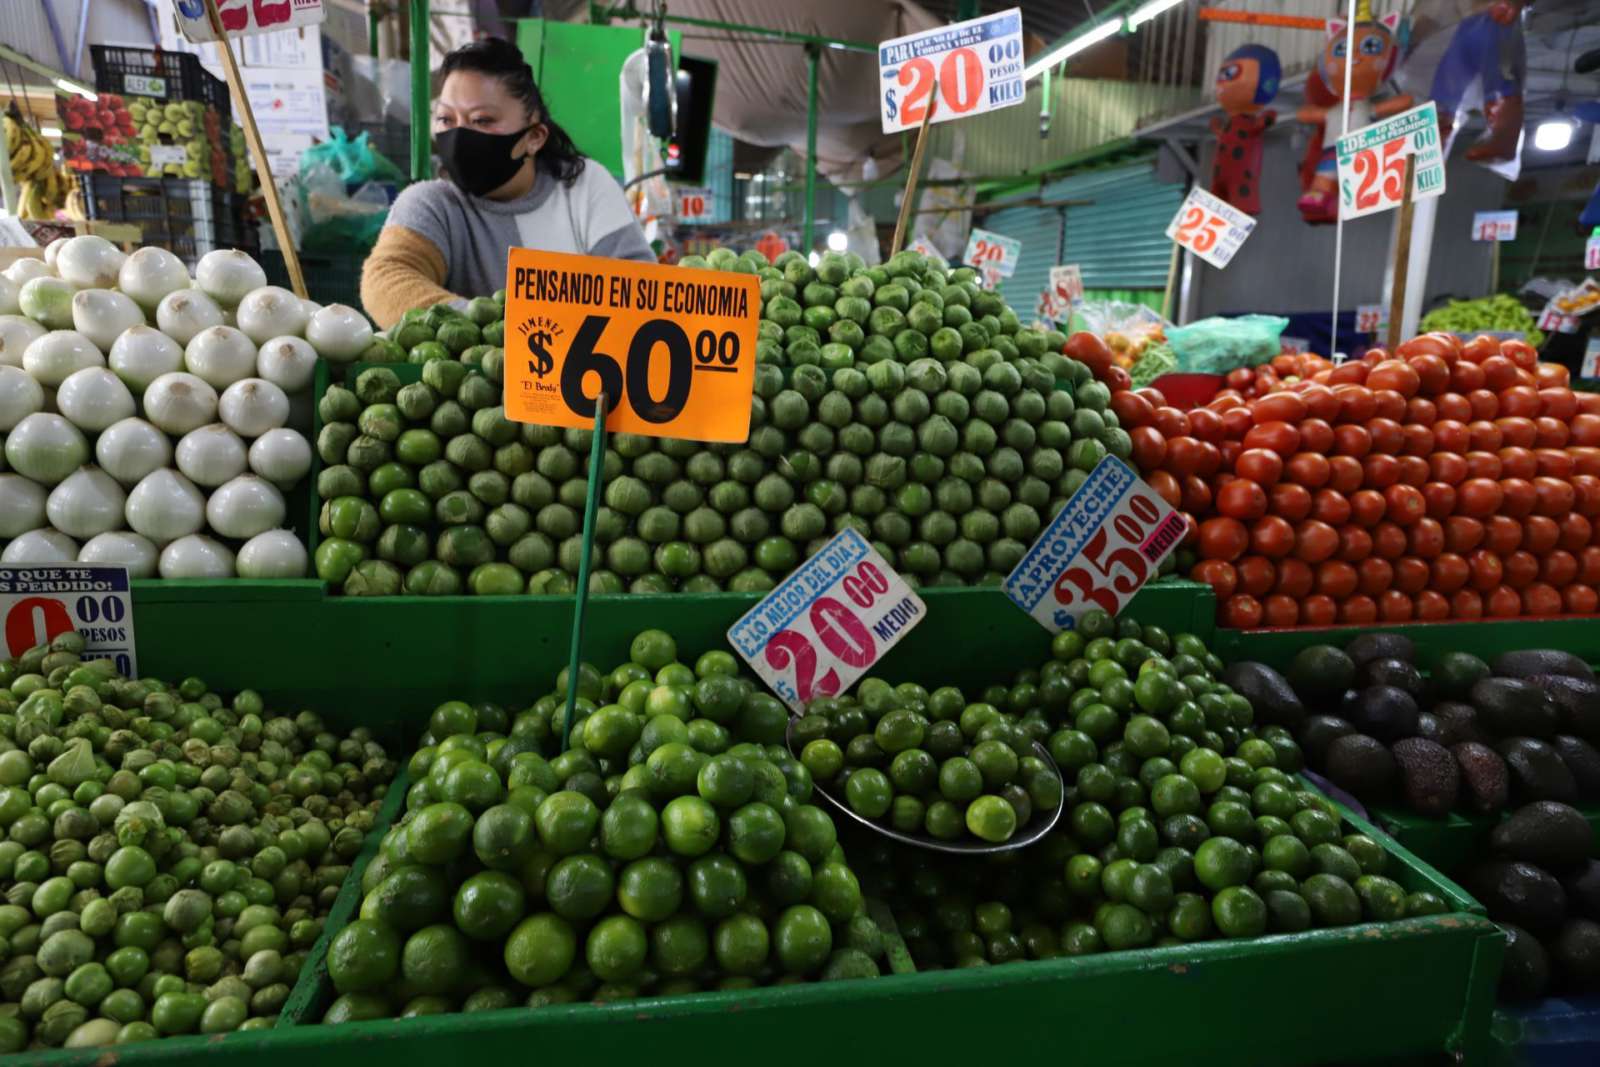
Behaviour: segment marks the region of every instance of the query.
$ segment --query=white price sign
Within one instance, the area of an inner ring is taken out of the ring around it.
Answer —
[[[123,84],[125,93],[132,95],[144,95],[162,97],[166,96],[166,82],[165,78],[141,75],[129,74],[124,76]]]
[[[966,265],[978,269],[992,267],[1001,277],[1009,277],[1014,273],[1020,257],[1021,241],[979,228],[975,228],[970,231],[968,243],[962,259]]]
[[[1592,235],[1586,240],[1585,253],[1585,270],[1600,270],[1600,235]]]
[[[158,167],[174,164],[181,166],[188,162],[188,150],[183,146],[151,145],[150,150],[150,165]]]
[[[1185,520],[1137,476],[1130,466],[1112,455],[1101,461],[1007,577],[1002,588],[1015,603],[1051,632],[1074,628],[1079,615],[1098,607],[1114,616],[1148,579],[1154,576],[1161,561],[1177,547],[1185,533]]]
[[[1065,305],[1068,310],[1082,300],[1084,287],[1080,267],[1076,264],[1051,267],[1049,278],[1053,297],[1057,302]]]
[[[130,586],[126,567],[108,564],[69,564],[0,565],[0,622],[3,626],[5,656],[14,658],[73,629],[85,638],[84,660],[112,659],[121,675],[136,678],[135,643]]]
[[[1547,333],[1558,333],[1569,334],[1578,332],[1580,324],[1580,317],[1562,311],[1551,302],[1543,311],[1538,322],[1539,329]]]
[[[234,37],[273,32],[321,23],[326,18],[322,0],[215,0],[224,34]],[[173,0],[180,28],[187,39],[194,44],[218,39],[207,14],[205,0]]]
[[[1581,364],[1580,377],[1589,379],[1600,378],[1600,337],[1591,337],[1587,343],[1585,354]]]
[[[934,109],[929,122],[936,123],[976,115],[1024,102],[1025,96],[1021,9],[1013,9],[881,42],[879,48],[881,123],[886,134],[920,126],[930,106]]]
[[[1256,219],[1196,185],[1190,192],[1166,230],[1166,236],[1219,269],[1225,268],[1256,225]]]
[[[797,714],[813,699],[843,693],[925,616],[924,603],[858,532],[850,528],[839,533],[729,629],[728,642]]]
[[[1342,219],[1352,219],[1398,207],[1403,199],[1407,156],[1415,156],[1412,187],[1413,200],[1442,196],[1445,190],[1445,171],[1435,104],[1431,101],[1345,135],[1337,140],[1337,161]]]
[[[933,260],[941,266],[948,266],[947,261],[934,244],[923,235],[917,235],[907,246],[907,250],[917,252]]]
[[[1474,213],[1472,228],[1472,239],[1479,242],[1504,241],[1511,241],[1515,239],[1517,231],[1518,214],[1514,209],[1504,211],[1480,211]]]
[[[1290,354],[1301,354],[1310,351],[1310,343],[1309,339],[1291,336],[1280,336],[1280,348],[1282,352]]]
[[[703,187],[678,187],[675,191],[678,207],[678,218],[685,220],[696,220],[708,217],[711,213],[714,202],[714,195],[711,189]]]
[[[1381,304],[1357,305],[1355,320],[1355,332],[1362,334],[1377,333],[1387,328],[1388,322],[1388,307]]]

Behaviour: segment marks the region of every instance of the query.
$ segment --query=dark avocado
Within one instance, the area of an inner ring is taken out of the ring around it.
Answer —
[[[1506,806],[1509,796],[1509,772],[1503,759],[1491,747],[1476,741],[1463,741],[1452,746],[1451,751],[1460,769],[1468,806],[1473,811],[1482,814],[1499,812]]]
[[[1469,653],[1452,651],[1442,654],[1433,666],[1431,677],[1436,691],[1442,698],[1453,700],[1465,699],[1474,684],[1491,673],[1489,665],[1478,657]]]
[[[1536,675],[1526,679],[1543,689],[1562,714],[1562,730],[1600,744],[1600,681],[1563,675]]]
[[[1305,707],[1286,679],[1274,669],[1263,664],[1243,660],[1229,666],[1224,673],[1222,681],[1250,701],[1255,713],[1255,721],[1258,725],[1279,724],[1295,729],[1306,715]]]
[[[1564,675],[1592,680],[1596,678],[1593,669],[1581,658],[1569,652],[1549,649],[1528,649],[1507,652],[1498,657],[1491,666],[1495,674],[1505,677],[1520,678],[1546,674]]]
[[[1332,742],[1338,738],[1355,732],[1354,726],[1346,720],[1332,715],[1315,715],[1309,717],[1302,723],[1298,733],[1299,744],[1309,765],[1315,768],[1322,768],[1326,764],[1327,751]]]
[[[1600,751],[1584,739],[1569,734],[1560,734],[1552,739],[1552,745],[1574,776],[1580,799],[1587,800],[1600,795]]]
[[[1296,654],[1284,675],[1304,702],[1313,706],[1326,706],[1333,695],[1341,693],[1350,686],[1355,674],[1355,664],[1343,650],[1331,645],[1321,644],[1307,647]]]
[[[1357,636],[1345,646],[1345,652],[1358,668],[1369,661],[1388,658],[1415,661],[1415,647],[1413,642],[1403,635],[1386,633],[1368,633]]]
[[[1600,859],[1588,858],[1563,879],[1563,886],[1573,910],[1592,919],[1600,919]]]
[[[1400,739],[1392,747],[1392,753],[1400,772],[1403,794],[1414,811],[1433,817],[1443,817],[1456,805],[1460,787],[1460,773],[1456,760],[1447,749],[1433,741],[1418,737]]]
[[[1541,688],[1526,680],[1507,678],[1486,678],[1474,685],[1470,695],[1471,702],[1478,710],[1479,724],[1496,735],[1545,738],[1552,736],[1559,728],[1560,714]]]
[[[1498,989],[1499,999],[1509,1002],[1534,1000],[1542,996],[1549,985],[1550,963],[1544,947],[1529,931],[1513,924],[1502,922],[1501,926],[1506,936],[1506,944]]]
[[[1357,671],[1357,684],[1366,687],[1386,685],[1398,688],[1406,692],[1419,702],[1423,702],[1428,686],[1420,670],[1408,661],[1395,658],[1371,660]]]
[[[1510,772],[1511,793],[1514,801],[1524,803],[1539,800],[1554,800],[1570,804],[1578,800],[1576,779],[1554,748],[1546,742],[1525,737],[1502,740],[1497,747]]]
[[[1413,696],[1402,689],[1393,686],[1377,685],[1362,690],[1356,703],[1352,723],[1382,741],[1391,742],[1416,735],[1419,712],[1417,703]]]
[[[1593,835],[1588,822],[1578,810],[1566,804],[1552,801],[1537,801],[1518,808],[1491,830],[1490,846],[1493,853],[1500,858],[1525,861],[1554,872],[1561,872],[1574,868],[1588,858],[1594,846]]]
[[[1429,713],[1440,723],[1440,729],[1450,738],[1449,745],[1468,741],[1491,744],[1495,738],[1479,725],[1477,710],[1470,704],[1452,701],[1442,701],[1433,705]]]
[[[1328,747],[1324,772],[1332,782],[1366,802],[1380,801],[1392,796],[1398,772],[1394,757],[1383,743],[1366,734],[1349,734],[1337,738]]]
[[[1435,716],[1428,712],[1420,712],[1417,721],[1416,736],[1430,740],[1448,747],[1453,741],[1448,735],[1446,728]]]
[[[1469,893],[1485,905],[1490,918],[1498,922],[1510,922],[1541,935],[1554,933],[1566,919],[1566,897],[1561,885],[1550,873],[1532,864],[1516,861],[1487,861],[1469,870],[1462,884]]]
[[[1550,947],[1550,954],[1556,965],[1557,972],[1564,978],[1568,989],[1574,992],[1590,990],[1600,983],[1600,924],[1588,919],[1574,918],[1566,922]]]

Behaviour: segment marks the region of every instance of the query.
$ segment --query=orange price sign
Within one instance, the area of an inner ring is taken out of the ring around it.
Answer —
[[[760,302],[759,280],[753,275],[513,248],[508,256],[505,352],[505,410],[508,418],[526,423],[592,429],[597,395],[607,394],[607,430],[706,441],[738,443],[748,439]]]

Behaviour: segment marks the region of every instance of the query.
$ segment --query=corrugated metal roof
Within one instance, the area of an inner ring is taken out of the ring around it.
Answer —
[[[82,5],[89,4],[86,38],[88,43],[113,43],[148,47],[152,42],[147,5],[141,0],[42,0],[52,8],[70,58],[64,63],[59,54],[41,0],[3,0],[0,10],[0,42],[50,68],[65,71],[92,83],[93,77],[88,48],[83,47],[81,70],[72,70],[72,53],[77,43],[77,27]],[[0,68],[16,83],[20,77],[33,87],[49,85],[47,79],[9,64],[0,64]],[[4,77],[0,77],[0,94],[7,94]]]

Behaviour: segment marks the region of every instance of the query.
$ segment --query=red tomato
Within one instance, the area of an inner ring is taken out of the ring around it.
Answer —
[[[1516,339],[1506,339],[1501,341],[1500,346],[1501,355],[1507,357],[1518,367],[1525,369],[1532,369],[1537,363],[1537,351],[1527,341]]]
[[[1319,594],[1314,594],[1303,599],[1301,603],[1301,623],[1306,626],[1322,627],[1334,624],[1338,614],[1338,606],[1332,597]]]
[[[1600,606],[1600,593],[1592,586],[1571,583],[1562,590],[1563,606],[1567,614],[1582,615],[1594,614]]]
[[[1495,425],[1501,432],[1504,444],[1519,447],[1531,447],[1536,444],[1538,433],[1537,425],[1531,420],[1521,417],[1503,417],[1495,419]]]
[[[1387,509],[1387,502],[1381,493],[1372,489],[1363,489],[1349,495],[1349,500],[1352,510],[1353,521],[1363,527],[1374,527],[1383,517]]]
[[[1385,622],[1405,622],[1412,619],[1415,611],[1413,602],[1409,596],[1398,590],[1391,590],[1378,597],[1378,609],[1380,618]]]
[[[1227,435],[1222,416],[1212,411],[1202,408],[1193,410],[1188,413],[1191,429],[1191,435],[1202,441],[1215,444],[1225,439]]]
[[[1191,427],[1187,415],[1178,409],[1167,406],[1154,408],[1150,423],[1170,441],[1172,438],[1190,436]]]
[[[1247,408],[1241,407],[1233,407],[1222,412],[1221,417],[1225,436],[1230,439],[1241,440],[1253,425],[1253,421]]]
[[[1397,422],[1404,419],[1408,404],[1406,398],[1399,392],[1389,389],[1377,389],[1373,391],[1375,417],[1384,418]]]
[[[1501,461],[1501,472],[1504,477],[1531,479],[1537,474],[1537,459],[1531,450],[1519,447],[1504,447],[1499,450],[1497,454]]]
[[[1299,606],[1296,599],[1286,595],[1276,594],[1265,598],[1263,605],[1265,626],[1282,628],[1295,626],[1299,620]]]
[[[1558,542],[1561,548],[1573,553],[1578,553],[1589,544],[1593,536],[1593,526],[1587,518],[1576,512],[1571,512],[1560,520]]]
[[[1418,488],[1427,483],[1431,475],[1429,462],[1420,456],[1405,455],[1398,457],[1397,464],[1399,475],[1399,483]]]
[[[1415,556],[1408,555],[1395,560],[1393,587],[1405,594],[1412,595],[1427,587],[1431,572],[1428,562]]]
[[[1551,417],[1563,422],[1571,422],[1578,414],[1578,403],[1576,395],[1571,389],[1559,387],[1543,387],[1538,390],[1540,405],[1538,415]]]
[[[1210,586],[1219,602],[1228,599],[1237,588],[1238,578],[1236,570],[1232,564],[1226,561],[1214,559],[1207,559],[1198,563],[1191,572],[1190,577],[1194,580],[1204,582]]]
[[[1422,487],[1422,492],[1426,502],[1426,513],[1432,519],[1441,521],[1454,514],[1457,498],[1457,493],[1453,485],[1440,481],[1426,482]]]
[[[1373,453],[1394,454],[1399,452],[1404,442],[1404,433],[1400,424],[1390,419],[1382,417],[1374,417],[1365,424],[1371,439]]]
[[[1245,448],[1265,448],[1287,458],[1299,450],[1300,440],[1299,431],[1287,422],[1275,421],[1255,424],[1244,438]]]
[[[1408,542],[1404,531],[1398,524],[1386,521],[1378,524],[1372,531],[1375,555],[1387,559],[1396,559],[1405,553]]]
[[[1331,423],[1338,416],[1340,409],[1339,400],[1327,386],[1313,383],[1303,390],[1300,395],[1305,404],[1308,417]]]
[[[1168,505],[1175,508],[1181,504],[1182,494],[1181,485],[1173,474],[1164,470],[1156,470],[1147,473],[1145,480]]]
[[[1220,450],[1214,445],[1208,442],[1200,442],[1200,461],[1197,473],[1201,478],[1212,478],[1221,467],[1222,457]]]
[[[1600,415],[1586,412],[1576,415],[1571,421],[1569,443],[1587,447],[1600,446]]]
[[[1335,428],[1335,438],[1334,447],[1338,454],[1361,458],[1369,454],[1373,447],[1372,435],[1368,431],[1365,426],[1353,424],[1343,424]]]
[[[1362,486],[1365,475],[1364,469],[1359,460],[1347,455],[1334,455],[1329,460],[1330,474],[1328,488],[1346,494],[1353,492]]]
[[[1376,597],[1391,586],[1393,578],[1393,565],[1386,559],[1375,556],[1361,561],[1356,568],[1358,576],[1358,589],[1362,595]]]
[[[1519,519],[1533,512],[1537,501],[1537,492],[1535,487],[1529,480],[1516,478],[1502,478],[1499,483],[1503,495],[1500,510],[1505,515]]]
[[[1306,518],[1311,512],[1312,500],[1310,491],[1304,487],[1293,483],[1283,482],[1274,486],[1270,492],[1270,509],[1273,514],[1293,522]]]
[[[1470,554],[1468,558],[1470,573],[1469,580],[1473,588],[1486,593],[1499,586],[1503,575],[1503,566],[1500,557],[1484,549],[1479,549]]]
[[[1331,475],[1331,468],[1326,457],[1314,451],[1303,451],[1291,456],[1286,465],[1287,480],[1311,489],[1319,488],[1327,483]]]
[[[1552,447],[1542,447],[1535,450],[1535,456],[1538,474],[1568,480],[1575,471],[1575,458],[1564,449]]]
[[[1167,443],[1158,430],[1148,426],[1138,426],[1128,432],[1132,445],[1132,457],[1136,466],[1143,472],[1149,472],[1161,467],[1165,461],[1167,453]]]
[[[1570,387],[1570,374],[1565,365],[1541,362],[1535,368],[1536,380],[1541,388],[1565,388]]]
[[[1430,564],[1430,583],[1433,588],[1443,593],[1452,593],[1461,588],[1467,583],[1470,574],[1468,563],[1464,557],[1454,552],[1447,552],[1435,557]]]
[[[1521,601],[1522,614],[1526,616],[1541,617],[1557,615],[1561,613],[1563,605],[1561,594],[1554,588],[1544,583],[1534,582],[1522,590]]]
[[[1490,356],[1480,364],[1485,376],[1485,385],[1488,390],[1498,393],[1516,384],[1516,364],[1502,356]]]
[[[1301,522],[1296,529],[1295,554],[1298,559],[1311,563],[1319,563],[1332,557],[1338,548],[1339,540],[1337,531],[1329,524],[1319,520],[1312,519]]]
[[[1281,561],[1278,565],[1274,592],[1300,599],[1312,592],[1315,580],[1315,573],[1309,564],[1299,559],[1289,558]]]
[[[1470,451],[1497,451],[1504,442],[1504,435],[1499,426],[1486,420],[1476,420],[1468,425]]]
[[[1591,545],[1578,553],[1580,565],[1579,579],[1583,584],[1593,586],[1600,586],[1600,546]]]
[[[1133,392],[1147,401],[1153,409],[1169,406],[1165,395],[1159,390],[1150,385],[1133,391]]]
[[[1222,441],[1216,446],[1220,454],[1222,465],[1227,468],[1232,469],[1238,458],[1244,451],[1242,441],[1228,439]]]
[[[1337,560],[1331,560],[1320,564],[1316,570],[1316,589],[1318,593],[1328,596],[1337,601],[1345,599],[1356,591],[1358,584],[1358,576],[1357,569],[1349,563]]]
[[[1462,350],[1462,360],[1475,364],[1481,363],[1484,359],[1500,353],[1498,340],[1481,334],[1464,343]]]
[[[1225,383],[1229,388],[1242,391],[1252,389],[1255,379],[1255,371],[1249,367],[1239,367],[1225,374]]]
[[[1259,627],[1263,618],[1263,607],[1255,597],[1237,593],[1224,602],[1221,611],[1223,625],[1232,628],[1247,629]]]
[[[1421,393],[1432,395],[1445,391],[1449,386],[1451,371],[1444,359],[1436,355],[1424,354],[1409,357],[1408,364],[1419,380]]]
[[[1202,478],[1192,474],[1183,476],[1180,483],[1182,489],[1181,498],[1182,509],[1191,513],[1200,514],[1210,510],[1213,498],[1209,484]]]
[[[1407,397],[1414,395],[1419,390],[1420,380],[1417,370],[1410,364],[1398,359],[1392,359],[1378,363],[1369,374],[1365,384],[1373,390],[1388,389],[1398,392]]]
[[[1247,521],[1256,519],[1266,514],[1268,503],[1267,493],[1256,482],[1243,478],[1235,478],[1217,491],[1215,502],[1217,511],[1224,516]]]
[[[1369,371],[1371,365],[1360,361],[1348,361],[1330,369],[1328,384],[1337,392],[1336,386],[1344,384],[1359,384],[1364,382]]]
[[[1542,402],[1536,389],[1516,384],[1499,392],[1499,411],[1502,416],[1514,416],[1532,418],[1540,414]]]
[[[1297,424],[1307,416],[1306,404],[1302,397],[1292,392],[1279,392],[1251,402],[1250,408],[1255,425],[1274,422]]]
[[[1453,358],[1459,351],[1459,342],[1451,335],[1436,333],[1427,333],[1408,339],[1397,346],[1396,355],[1406,359],[1415,355],[1430,354]]]
[[[1372,538],[1366,529],[1354,524],[1347,523],[1339,528],[1340,543],[1339,558],[1347,562],[1355,563],[1370,556],[1372,551]]]
[[[1238,559],[1244,552],[1250,540],[1250,535],[1243,523],[1236,519],[1223,516],[1210,518],[1201,522],[1199,529],[1199,554],[1205,559],[1232,561]]]
[[[1472,420],[1472,406],[1463,393],[1459,392],[1442,394],[1436,398],[1435,402],[1438,413],[1440,419],[1448,419],[1464,423]]]
[[[1317,520],[1337,526],[1346,523],[1353,512],[1349,501],[1343,494],[1331,489],[1320,489],[1313,496],[1312,514]]]
[[[1270,487],[1276,484],[1281,477],[1284,469],[1284,459],[1275,452],[1259,448],[1249,448],[1240,454],[1234,465],[1235,472],[1241,477],[1249,479],[1265,487]]]
[[[1407,526],[1424,517],[1427,511],[1426,500],[1421,491],[1411,486],[1398,483],[1385,488],[1386,514],[1389,519],[1401,526]]]
[[[1363,459],[1364,477],[1364,485],[1377,489],[1383,489],[1399,481],[1400,473],[1400,465],[1394,456],[1374,453]]]
[[[1451,390],[1464,394],[1485,387],[1487,376],[1479,362],[1458,361],[1451,369]]]
[[[1458,498],[1458,508],[1464,514],[1476,517],[1485,517],[1496,513],[1500,508],[1505,493],[1500,484],[1485,477],[1474,477],[1465,482],[1459,487]]]
[[[1467,474],[1469,478],[1485,478],[1497,480],[1502,472],[1502,464],[1497,454],[1486,451],[1470,451],[1464,457],[1467,464]]]
[[[1591,517],[1600,514],[1600,478],[1585,472],[1570,477],[1569,481],[1575,492],[1575,510],[1584,516]],[[1600,523],[1596,527],[1600,530]]]
[[[1522,589],[1537,579],[1540,568],[1539,560],[1531,553],[1523,550],[1517,550],[1503,557],[1502,562],[1504,583],[1516,589]]]
[[[1547,416],[1541,416],[1535,419],[1535,445],[1540,448],[1556,449],[1564,447],[1570,438],[1570,431],[1568,424],[1558,419]]]
[[[1467,398],[1472,410],[1472,417],[1474,421],[1489,420],[1494,419],[1499,412],[1498,396],[1490,389],[1476,389],[1467,394]]]
[[[1430,474],[1433,480],[1454,486],[1466,479],[1468,471],[1467,462],[1461,454],[1453,452],[1435,452],[1429,459]]]
[[[1339,607],[1339,623],[1354,625],[1369,625],[1378,619],[1378,608],[1376,603],[1370,596],[1358,595],[1345,600]]]
[[[1181,477],[1198,473],[1204,461],[1202,443],[1190,436],[1169,437],[1166,442],[1165,467]]]
[[[1445,547],[1445,539],[1442,525],[1435,518],[1422,518],[1407,530],[1408,549],[1411,554],[1426,559],[1431,559],[1443,552]]]
[[[1334,387],[1333,393],[1340,401],[1339,421],[1360,424],[1364,424],[1376,414],[1376,401],[1372,391],[1363,385],[1348,384]]]
[[[1287,519],[1277,515],[1271,515],[1256,521],[1250,530],[1250,547],[1253,552],[1275,559],[1288,555],[1293,548],[1295,539],[1294,528]]]
[[[1548,516],[1563,515],[1572,510],[1576,502],[1576,493],[1571,481],[1545,476],[1533,478],[1533,483],[1536,493],[1535,509],[1539,515]]]
[[[1434,436],[1434,446],[1442,452],[1464,453],[1470,449],[1470,432],[1465,424],[1455,419],[1442,419],[1433,424],[1431,428]]]
[[[1423,426],[1432,427],[1439,419],[1438,407],[1432,400],[1419,396],[1410,399],[1407,404],[1406,413],[1404,421]]]
[[[1271,561],[1257,555],[1250,555],[1241,559],[1237,565],[1240,591],[1252,596],[1262,596],[1272,589],[1276,581],[1276,568]]]
[[[1123,428],[1130,431],[1134,428],[1144,426],[1152,420],[1155,410],[1149,401],[1133,392],[1119,392],[1112,396],[1109,406]]]
[[[1524,535],[1523,526],[1518,520],[1505,515],[1491,516],[1485,526],[1484,547],[1503,557],[1522,546]]]
[[[1485,533],[1484,524],[1477,519],[1461,515],[1452,515],[1444,524],[1446,536],[1446,547],[1451,553],[1466,554],[1482,543]]]
[[[1441,621],[1450,617],[1450,601],[1441,593],[1428,589],[1417,594],[1414,599],[1415,605],[1415,617],[1420,621]]]
[[[1303,451],[1319,453],[1325,455],[1330,454],[1336,439],[1334,428],[1321,419],[1307,419],[1299,424],[1301,439],[1300,446]]]
[[[1403,441],[1400,451],[1405,454],[1414,456],[1425,457],[1433,452],[1435,445],[1435,433],[1428,427],[1413,423],[1408,423],[1403,428]]]
[[[1568,585],[1577,577],[1579,566],[1577,558],[1571,553],[1560,549],[1556,549],[1543,557],[1540,563],[1539,577],[1541,581],[1558,588]]]

